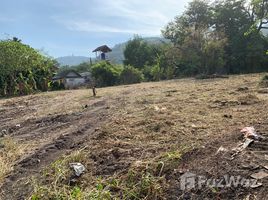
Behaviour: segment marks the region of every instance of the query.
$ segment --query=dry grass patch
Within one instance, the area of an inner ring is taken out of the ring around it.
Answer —
[[[28,146],[21,144],[10,137],[5,137],[1,139],[0,140],[0,181],[2,181],[5,176],[12,171],[15,163],[15,161],[19,159],[21,155],[23,155]]]
[[[173,168],[175,163],[177,166],[182,154],[178,151],[168,152],[155,159],[148,161],[137,161],[133,163],[126,174],[116,174],[109,176],[98,177],[91,174],[90,171],[95,169],[89,169],[74,185],[70,185],[68,181],[71,175],[71,171],[68,167],[68,163],[72,161],[84,161],[85,152],[79,152],[74,160],[73,154],[55,162],[45,171],[42,183],[34,181],[34,192],[29,199],[33,200],[46,199],[57,199],[84,200],[88,199],[93,200],[110,200],[114,199],[135,200],[146,199],[150,200],[161,199],[165,199],[165,191],[168,187],[167,179],[163,176],[168,168],[169,167]]]
[[[35,200],[52,199],[86,199],[87,192],[80,188],[85,188],[90,185],[92,185],[92,178],[91,173],[92,167],[92,163],[88,160],[87,155],[88,151],[81,149],[83,150],[78,150],[57,160],[48,166],[43,172],[40,178],[32,177],[31,179],[32,185],[34,189],[30,199]],[[80,178],[75,176],[73,171],[70,167],[69,163],[75,163],[77,162],[82,163],[86,168],[87,171],[85,173],[87,174],[86,178]]]

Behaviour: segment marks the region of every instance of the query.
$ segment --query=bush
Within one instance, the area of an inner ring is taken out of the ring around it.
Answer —
[[[65,89],[65,87],[63,83],[60,83],[56,81],[57,82],[52,82],[51,85],[51,90],[56,91],[57,90],[61,90]]]
[[[135,68],[131,66],[126,66],[121,73],[120,77],[121,83],[125,84],[129,84],[140,83],[143,79],[144,78],[142,72]]]
[[[152,67],[153,66],[145,65],[143,70],[142,71],[142,72],[144,76],[145,81],[152,81],[153,79],[153,77],[151,73]]]
[[[92,74],[92,76],[95,80],[95,84],[102,87],[108,86],[112,86],[118,84],[120,81],[120,75],[122,71],[122,66],[116,65],[112,65],[111,63],[104,61],[105,62],[100,62],[94,65],[91,70]]]
[[[56,61],[50,58],[43,55],[39,52],[28,45],[24,44],[20,41],[16,39],[17,40],[0,40],[0,95],[4,96],[25,95],[33,93],[37,91],[47,91],[49,88],[49,81],[52,77],[55,70],[55,66],[57,65]]]

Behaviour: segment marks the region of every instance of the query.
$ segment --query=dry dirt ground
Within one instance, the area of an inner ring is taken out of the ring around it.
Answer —
[[[147,199],[268,199],[268,176],[257,181],[263,185],[255,188],[240,185],[228,187],[210,187],[205,185],[186,190],[181,189],[181,176],[188,172],[211,179],[221,179],[226,175],[249,179],[252,174],[261,171],[268,173],[267,167],[268,163],[268,113],[268,94],[258,92],[259,88],[258,84],[263,74],[232,76],[228,79],[219,79],[203,80],[185,79],[153,83],[145,83],[128,86],[122,86],[98,89],[97,98],[92,98],[89,90],[80,90],[53,92],[0,100],[0,132],[1,136],[0,151],[0,199]],[[233,149],[243,142],[240,129],[253,125],[262,139],[253,143],[246,149],[235,154]],[[70,160],[83,163],[87,170],[81,177],[74,180],[66,175],[72,172],[67,166]],[[56,172],[60,172],[61,176],[54,176]],[[78,153],[73,160],[74,152]],[[62,172],[64,167],[68,172]]]

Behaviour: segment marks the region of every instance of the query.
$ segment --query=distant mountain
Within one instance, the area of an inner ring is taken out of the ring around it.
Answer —
[[[78,65],[84,62],[89,62],[90,60],[90,58],[89,57],[81,56],[63,56],[65,57],[60,57],[55,59],[59,62],[60,66],[64,66],[68,65],[69,66],[73,66]]]
[[[115,64],[123,64],[124,58],[124,53],[123,53],[126,46],[127,42],[126,42],[115,45],[112,49],[112,52],[108,53],[108,57],[111,62]],[[63,57],[56,58],[56,59],[60,64],[60,66],[67,66],[65,65],[73,66],[78,65],[84,62],[89,62],[90,60],[90,58],[89,57],[81,56],[67,56]],[[146,41],[151,44],[169,43],[169,40],[163,38],[157,37],[149,37],[145,38],[142,38]],[[95,58],[92,58],[92,60],[93,62]]]

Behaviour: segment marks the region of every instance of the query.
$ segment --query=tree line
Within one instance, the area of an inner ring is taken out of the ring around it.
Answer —
[[[156,44],[147,43],[143,38],[136,36],[128,42],[124,51],[124,65],[128,73],[124,74],[124,81],[118,79],[119,75],[120,67],[114,65],[112,68],[119,69],[117,70],[106,69],[113,75],[114,80],[107,85],[118,83],[131,83],[143,80],[146,81],[156,81],[191,76],[198,76],[218,74],[233,74],[263,72],[268,70],[268,39],[266,30],[268,29],[268,0],[253,0],[249,1],[243,0],[225,0],[211,1],[195,0],[190,2],[187,8],[183,14],[175,17],[162,31],[163,37],[171,42],[162,41]],[[93,74],[101,83],[101,74],[104,74],[105,69],[104,65],[100,65],[93,67]],[[97,72],[94,69],[104,67]]]
[[[250,3],[245,0],[229,0],[209,1],[195,0],[190,2],[185,12],[181,15],[175,17],[162,31],[163,36],[171,41],[171,43],[154,46],[148,44],[140,38],[136,37],[128,43],[125,52],[125,64],[129,64],[137,68],[141,69],[148,78],[156,79],[168,79],[174,77],[192,76],[200,74],[225,74],[248,73],[268,71],[268,58],[267,54],[268,44],[267,32],[264,31],[268,28],[268,0],[252,0]],[[151,73],[148,75],[148,67]]]
[[[267,35],[268,23],[268,0],[219,0],[215,1],[197,0],[193,0],[188,6],[184,13],[176,17],[163,28],[162,33],[165,40],[154,44],[146,42],[142,37],[136,36],[127,42],[124,52],[124,65],[116,65],[109,62],[99,62],[92,65],[89,63],[83,63],[76,66],[70,68],[79,72],[90,71],[97,86],[108,86],[120,84],[124,84],[137,83],[143,81],[156,81],[191,76],[195,76],[217,74],[229,74],[263,72],[268,70],[268,39]],[[47,91],[52,87],[51,80],[55,72],[56,61],[42,54],[29,46],[24,44],[17,38],[0,41],[0,95],[5,96],[30,94],[36,91]],[[59,70],[71,70],[66,67]]]

